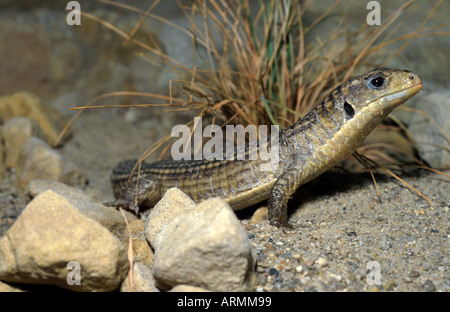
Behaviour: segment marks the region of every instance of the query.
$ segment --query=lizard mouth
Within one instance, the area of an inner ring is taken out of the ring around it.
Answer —
[[[406,89],[393,93],[384,96],[384,99],[388,101],[389,102],[394,101],[400,99],[408,99],[419,92],[422,89],[423,85],[422,83],[418,83],[413,85]]]

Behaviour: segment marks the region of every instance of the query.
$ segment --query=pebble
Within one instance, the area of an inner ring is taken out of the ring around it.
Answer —
[[[328,259],[324,257],[319,257],[316,261],[315,263],[320,267],[324,267],[328,266]]]
[[[337,282],[341,282],[342,280],[342,276],[338,275],[339,274],[330,273],[329,276],[330,278],[336,280]]]
[[[270,268],[268,272],[269,275],[276,277],[278,277],[279,273],[277,269],[275,268]]]
[[[397,285],[396,281],[392,280],[388,281],[384,286],[384,290],[387,291],[393,290]]]
[[[254,225],[259,224],[266,220],[267,220],[268,210],[268,208],[266,207],[261,207],[254,212],[252,217],[251,218],[249,223],[250,225]]]
[[[294,277],[294,273],[292,272],[283,272],[282,271],[281,276],[283,279],[284,280],[290,280]]]
[[[415,278],[419,277],[420,275],[420,273],[418,271],[414,270],[412,270],[409,274],[410,277]]]
[[[426,280],[423,286],[424,291],[427,292],[432,292],[436,290],[436,287],[432,280],[428,279],[429,280]]]
[[[316,262],[312,259],[305,259],[304,263],[307,268],[311,268],[314,264]]]

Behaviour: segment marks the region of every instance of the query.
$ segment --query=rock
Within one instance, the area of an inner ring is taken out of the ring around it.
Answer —
[[[145,226],[145,236],[154,250],[155,248],[155,237],[165,223],[177,216],[195,208],[195,204],[193,200],[177,188],[170,188],[162,198],[151,210],[147,218],[147,222]]]
[[[258,208],[253,214],[251,218],[249,223],[250,225],[254,225],[262,222],[268,219],[268,207],[260,207],[262,208]]]
[[[120,289],[121,292],[159,292],[159,289],[155,285],[155,281],[152,274],[151,269],[142,263],[140,262],[134,262],[133,267],[133,285],[130,289],[130,276],[127,277],[123,282]]]
[[[42,105],[38,97],[32,93],[26,92],[17,92],[9,96],[0,97],[0,114],[5,122],[14,117],[22,116],[27,117],[36,122],[46,137],[48,142],[53,145],[56,141],[58,136],[64,127],[66,122],[57,111],[48,106]],[[68,137],[68,132],[67,132],[63,138]]]
[[[125,278],[129,267],[126,252],[118,238],[97,222],[85,216],[66,199],[51,190],[47,190],[36,197],[28,204],[23,212],[13,225],[0,240],[0,280],[10,282],[55,285],[77,291],[107,291],[116,289]],[[80,285],[69,285],[68,280],[73,277],[68,273],[77,275],[77,271],[70,264],[79,264]]]
[[[24,195],[27,202],[28,203],[41,193],[42,193],[48,190],[51,190],[67,199],[82,200],[86,200],[90,199],[82,190],[57,181],[41,179],[36,179],[31,181],[27,186],[24,191]]]
[[[36,125],[34,125],[32,120],[26,117],[14,117],[9,120],[3,125],[3,134],[5,146],[6,155],[5,160],[5,165],[10,168],[16,168],[18,164],[20,153],[22,146],[31,136],[39,136],[39,131]]]
[[[448,167],[450,164],[450,153],[444,148],[448,146],[448,141],[445,136],[450,133],[450,91],[443,90],[424,95],[420,95],[420,100],[415,101],[415,108],[424,111],[436,124],[431,123],[429,119],[418,113],[410,113],[411,117],[408,130],[411,135],[416,142],[421,156],[434,168]]]
[[[67,160],[59,153],[50,147],[48,144],[37,138],[31,136],[23,145],[20,154],[18,166],[17,183],[18,188],[23,190],[31,180],[38,179],[44,179],[57,181],[74,186],[77,185],[85,185],[86,181],[81,172],[73,163]]]
[[[100,223],[115,234],[122,232],[126,227],[126,223],[121,212],[113,208],[104,206],[100,203],[96,202],[87,195],[81,190],[59,182],[48,180],[32,180],[28,185],[24,193],[28,203],[29,202],[41,193],[50,190],[63,197],[68,201],[82,213],[86,216]],[[136,220],[136,216],[128,211],[123,211],[129,223],[130,221]]]
[[[6,283],[4,283],[0,281],[0,293],[3,292],[22,292],[24,291],[20,289],[12,286]]]
[[[178,285],[174,287],[168,292],[209,292],[209,291],[203,288],[189,285]]]
[[[180,284],[184,284],[201,287],[213,291],[248,291],[253,289],[255,280],[255,262],[251,252],[251,244],[244,229],[232,210],[226,202],[216,197],[199,204],[195,209],[174,218],[163,226],[155,240],[155,255],[153,267],[153,274],[159,288],[168,289]]]
[[[133,260],[140,262],[148,267],[152,267],[153,263],[153,251],[150,247],[145,237],[144,230],[145,225],[145,221],[141,219],[137,219],[129,222],[129,228],[125,228],[119,236],[119,238],[128,250],[129,238],[129,233],[128,229],[131,231],[132,242],[133,252]]]
[[[5,158],[4,160],[5,151],[4,142],[2,133],[2,129],[0,126],[0,181],[4,181],[3,180],[5,176],[6,169],[5,164]]]

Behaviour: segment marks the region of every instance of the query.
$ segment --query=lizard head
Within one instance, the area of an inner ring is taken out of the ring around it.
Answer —
[[[394,109],[419,92],[422,88],[422,80],[416,73],[406,70],[400,70],[384,68],[377,68],[363,75],[350,80],[343,84],[340,91],[344,98],[344,109],[347,115],[347,118],[351,118],[360,111],[369,112],[375,115],[374,117],[383,118]]]

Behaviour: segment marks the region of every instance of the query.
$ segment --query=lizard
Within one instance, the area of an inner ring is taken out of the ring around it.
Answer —
[[[406,70],[383,68],[374,69],[365,74],[346,81],[339,85],[315,107],[307,114],[289,127],[279,132],[279,162],[274,170],[265,170],[261,167],[269,165],[270,160],[264,160],[259,157],[255,160],[218,159],[206,160],[163,160],[152,163],[141,162],[138,176],[136,168],[136,160],[127,160],[120,163],[112,172],[111,179],[114,194],[117,200],[110,205],[117,207],[124,207],[139,213],[139,206],[153,207],[170,187],[178,187],[197,203],[212,197],[222,197],[234,211],[239,210],[268,199],[268,218],[271,224],[277,226],[288,226],[287,209],[288,200],[298,188],[352,155],[374,128],[394,109],[422,90],[422,80],[416,73]],[[266,147],[271,148],[269,140]],[[246,153],[250,149],[246,145]]]

